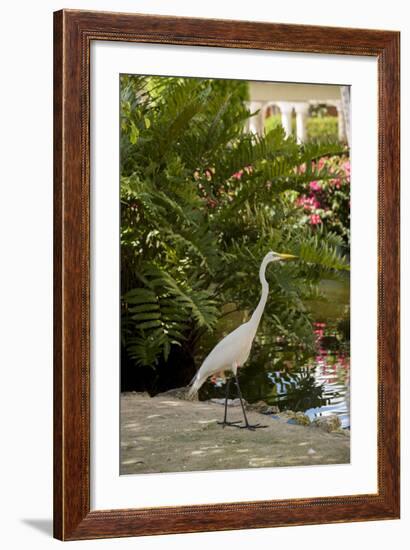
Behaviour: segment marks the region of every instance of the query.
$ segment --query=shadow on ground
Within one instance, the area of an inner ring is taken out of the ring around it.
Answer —
[[[31,518],[25,518],[20,521],[25,524],[42,533],[47,535],[51,537],[53,536],[53,519]]]

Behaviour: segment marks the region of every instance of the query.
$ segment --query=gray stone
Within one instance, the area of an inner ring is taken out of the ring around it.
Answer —
[[[188,395],[189,387],[188,386],[184,387],[174,388],[162,393],[158,394],[157,398],[158,397],[170,397],[178,399],[185,400],[198,401],[198,396],[196,393],[192,398],[188,398]]]
[[[280,419],[284,420],[290,424],[293,424],[307,426],[311,424],[309,417],[304,413],[300,411],[285,410],[279,413],[278,415]]]
[[[279,408],[275,405],[269,405],[265,402],[261,400],[260,401],[250,404],[247,405],[247,410],[258,412],[262,414],[267,414],[267,415],[280,413],[279,412]]]
[[[329,415],[317,417],[312,423],[312,426],[319,428],[329,433],[331,432],[338,431],[341,427],[341,423],[339,417],[335,414],[329,414]]]

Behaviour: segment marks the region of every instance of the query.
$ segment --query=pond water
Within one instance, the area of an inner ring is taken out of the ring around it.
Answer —
[[[321,282],[321,289],[326,297],[326,301],[318,301],[307,304],[314,316],[315,348],[314,353],[278,345],[275,340],[264,335],[262,349],[270,348],[270,354],[253,353],[245,367],[238,371],[243,397],[250,403],[262,400],[271,405],[277,405],[281,411],[287,409],[305,412],[312,420],[318,416],[325,416],[332,413],[338,415],[343,428],[350,428],[350,378],[349,297],[349,277],[342,280]],[[225,396],[225,386],[223,380],[214,380],[206,383],[200,393],[200,399],[220,398]]]

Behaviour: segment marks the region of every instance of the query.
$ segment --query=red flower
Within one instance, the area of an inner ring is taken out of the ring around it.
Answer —
[[[322,221],[321,217],[317,214],[313,214],[311,215],[310,216],[310,224],[313,225],[317,225],[322,223]]]

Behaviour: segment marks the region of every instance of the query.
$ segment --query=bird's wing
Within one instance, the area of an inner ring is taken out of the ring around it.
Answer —
[[[191,382],[188,395],[192,397],[200,388],[207,378],[220,371],[231,369],[233,365],[239,366],[243,364],[248,358],[254,335],[251,327],[249,323],[245,323],[230,333],[219,342],[207,356]]]
[[[205,359],[201,367],[201,376],[208,376],[221,370],[231,368],[233,364],[241,364],[247,358],[252,341],[250,337],[250,328],[245,323],[224,337],[213,349]]]

